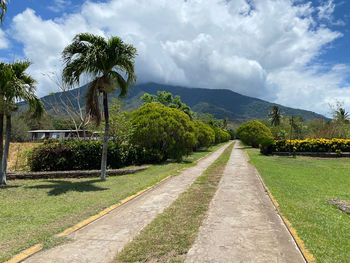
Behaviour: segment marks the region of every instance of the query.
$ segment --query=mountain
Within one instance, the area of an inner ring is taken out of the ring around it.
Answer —
[[[201,113],[210,113],[215,117],[220,119],[225,118],[235,122],[243,122],[248,120],[266,118],[271,107],[275,105],[280,107],[281,111],[284,116],[289,116],[293,115],[302,117],[306,120],[315,119],[328,119],[324,116],[313,112],[300,109],[296,109],[272,103],[259,99],[242,95],[230,90],[220,89],[214,89],[192,88],[152,83],[139,84],[130,90],[126,99],[124,99],[123,106],[128,110],[132,110],[136,109],[141,105],[140,98],[144,93],[155,94],[159,91],[163,91],[170,92],[174,95],[179,95],[182,101],[191,107],[193,111]],[[53,114],[62,106],[62,101],[66,101],[65,96],[63,92],[59,92],[43,97],[42,100],[46,109]],[[87,89],[87,84],[77,89],[68,91],[67,94],[71,99],[76,108],[80,104],[83,108],[85,105],[85,96]],[[109,97],[118,97],[118,90]],[[20,108],[24,106],[22,102]]]

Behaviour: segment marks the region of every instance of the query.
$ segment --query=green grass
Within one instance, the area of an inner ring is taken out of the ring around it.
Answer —
[[[188,251],[191,247],[197,235],[200,226],[205,216],[211,200],[215,193],[222,174],[232,151],[233,143],[221,155],[190,187],[190,188],[180,195],[177,200],[160,214],[134,238],[134,240],[125,246],[121,253],[117,255],[116,262],[183,262]]]
[[[329,262],[340,263],[350,262],[350,215],[343,213],[334,206],[327,203],[327,200],[335,198],[350,201],[350,160],[345,158],[341,159],[324,159],[300,157],[295,158],[260,155],[258,151],[254,149],[248,149],[248,153],[251,159],[251,163],[257,168],[267,186],[272,194],[279,203],[281,212],[289,219],[299,236],[304,242],[306,246],[314,256],[318,262]]]
[[[109,206],[153,184],[170,175],[178,174],[181,169],[195,165],[195,161],[212,151],[218,149],[222,144],[203,151],[194,153],[186,158],[182,163],[167,163],[159,165],[152,165],[146,170],[135,174],[113,177],[107,177],[107,181],[103,182],[97,178],[44,180],[10,180],[7,187],[0,187],[0,262],[5,261],[15,254],[37,243],[43,242],[47,248],[61,241],[53,237],[56,234],[88,217],[97,213]]]

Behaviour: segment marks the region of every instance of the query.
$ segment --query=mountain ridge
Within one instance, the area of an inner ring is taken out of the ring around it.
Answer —
[[[237,122],[242,122],[250,120],[266,118],[272,106],[276,106],[280,107],[282,114],[286,116],[302,116],[304,120],[317,119],[323,119],[327,120],[326,116],[310,111],[301,109],[297,109],[270,102],[260,99],[243,95],[233,91],[225,89],[208,89],[161,84],[151,82],[138,84],[130,90],[127,96],[123,101],[123,105],[126,110],[134,110],[142,104],[140,98],[144,93],[155,94],[159,91],[171,92],[174,96],[179,95],[182,101],[192,108],[192,110],[201,113],[210,113],[217,119],[227,118],[232,121]],[[63,92],[58,92],[53,94],[45,96],[41,98],[48,112],[53,113],[53,107],[62,107],[62,100],[65,101],[65,96]],[[85,106],[85,96],[88,86],[86,85],[79,88],[67,91],[67,94],[70,98],[79,97],[79,102],[81,106]],[[118,90],[110,95],[110,99],[119,95]],[[78,101],[73,99],[74,106],[78,108]],[[24,103],[20,103],[20,107],[24,107]]]

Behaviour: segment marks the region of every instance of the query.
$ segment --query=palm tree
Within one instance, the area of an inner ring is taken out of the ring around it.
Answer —
[[[11,127],[11,119],[12,113],[18,109],[16,102],[23,100],[27,101],[29,105],[29,109],[35,117],[39,117],[43,114],[44,108],[42,102],[36,97],[34,93],[36,89],[34,85],[36,81],[30,76],[25,73],[25,70],[32,64],[27,61],[19,61],[9,65],[12,70],[11,78],[9,79],[7,87],[4,91],[4,111],[3,113],[6,117],[5,145],[1,166],[2,170],[2,184],[6,184],[6,177],[7,163],[10,143]]]
[[[109,123],[108,94],[120,88],[120,97],[124,97],[128,93],[128,88],[136,82],[136,77],[134,67],[134,59],[136,55],[136,49],[131,45],[125,44],[119,37],[112,37],[107,40],[102,37],[87,33],[82,33],[75,36],[72,43],[63,50],[62,54],[65,64],[63,71],[63,81],[69,85],[78,84],[80,77],[83,73],[87,73],[93,77],[93,81],[89,85],[87,94],[86,113],[96,120],[97,125],[101,120],[101,113],[99,107],[98,95],[102,93],[103,97],[103,103],[105,123],[105,129],[103,141],[103,146],[101,162],[101,180],[105,180],[106,173]]]
[[[0,22],[3,23],[4,17],[7,10],[7,7],[8,1],[4,0],[0,0]]]
[[[339,123],[349,123],[349,118],[350,120],[348,112],[346,112],[344,108],[340,107],[336,110],[335,109],[334,116],[334,120]]]
[[[271,121],[271,125],[275,126],[279,126],[281,121],[282,116],[280,110],[278,106],[273,106],[270,111],[269,116]]]

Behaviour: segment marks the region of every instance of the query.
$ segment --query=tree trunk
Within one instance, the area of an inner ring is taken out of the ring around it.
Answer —
[[[7,165],[9,150],[10,145],[11,127],[11,115],[6,115],[6,124],[5,141],[5,145],[3,158],[2,163],[2,167],[3,175],[2,173],[3,180],[1,180],[5,182],[6,185],[6,179]]]
[[[107,158],[108,143],[109,133],[109,120],[108,103],[108,99],[107,94],[104,90],[103,93],[103,103],[105,119],[105,131],[103,141],[103,146],[101,162],[101,180],[104,181],[106,180],[106,176]]]
[[[2,163],[3,155],[3,126],[4,114],[1,112],[0,113],[0,171],[1,181],[1,185],[6,185],[6,179],[3,175]],[[0,110],[1,111],[1,108]]]

